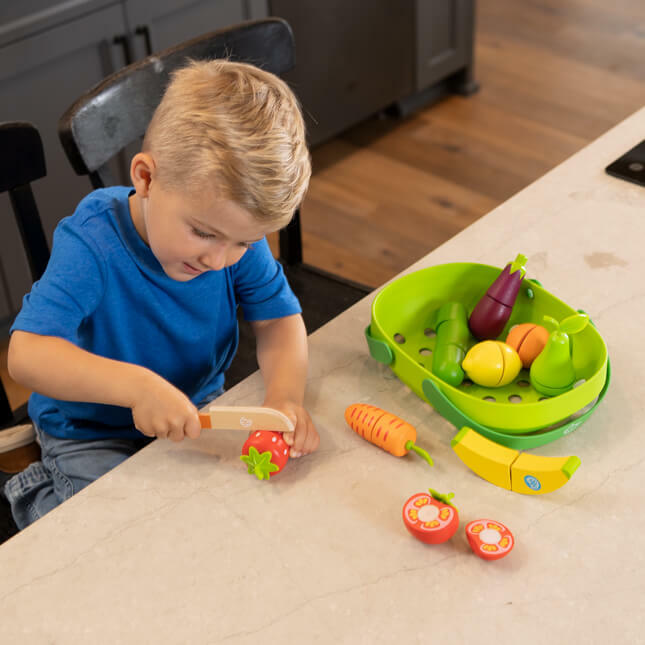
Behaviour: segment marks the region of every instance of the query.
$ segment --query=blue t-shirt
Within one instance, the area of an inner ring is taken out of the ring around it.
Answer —
[[[62,219],[55,232],[51,257],[45,273],[24,298],[22,308],[11,329],[63,338],[94,354],[143,366],[159,374],[185,393],[196,404],[223,386],[225,372],[234,356],[238,344],[237,305],[241,306],[246,320],[253,321],[284,317],[301,311],[298,301],[286,282],[281,266],[273,257],[265,239],[253,244],[236,264],[219,271],[208,271],[186,282],[176,281],[167,276],[150,249],[139,236],[131,219],[128,200],[133,188],[115,187],[95,191],[81,201],[73,216]],[[29,415],[42,430],[57,437],[80,439],[111,438],[142,438],[134,427],[130,408],[91,403],[62,401],[34,393],[29,400]]]

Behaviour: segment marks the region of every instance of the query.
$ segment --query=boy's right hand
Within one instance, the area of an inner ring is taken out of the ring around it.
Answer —
[[[192,439],[199,438],[201,431],[201,425],[197,409],[186,395],[166,380],[154,373],[149,373],[147,378],[143,379],[140,390],[137,394],[136,402],[132,407],[132,411],[135,428],[146,436],[169,439],[176,442],[182,441],[186,436]]]

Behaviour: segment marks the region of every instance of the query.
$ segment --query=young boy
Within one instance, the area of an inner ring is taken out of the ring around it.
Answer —
[[[141,151],[130,161],[133,188],[117,187],[94,191],[56,229],[51,259],[43,278],[34,285],[12,327],[8,361],[10,376],[34,391],[28,407],[41,445],[42,458],[8,481],[4,489],[18,527],[24,528],[157,437],[179,441],[200,436],[198,408],[222,392],[224,373],[236,351],[238,336],[236,309],[239,304],[256,335],[258,363],[267,389],[263,404],[281,410],[295,422],[295,433],[284,436],[295,458],[317,449],[319,437],[303,403],[307,367],[307,338],[299,306],[267,244],[265,235],[285,226],[306,192],[311,172],[301,113],[294,95],[280,79],[253,66],[220,60],[193,63],[176,72],[149,126]]]

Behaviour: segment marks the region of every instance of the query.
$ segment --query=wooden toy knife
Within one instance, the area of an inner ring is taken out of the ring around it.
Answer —
[[[294,426],[292,422],[284,413],[269,407],[237,406],[218,406],[214,405],[199,414],[202,429],[225,429],[249,432],[256,430],[268,430],[282,432],[294,432]]]

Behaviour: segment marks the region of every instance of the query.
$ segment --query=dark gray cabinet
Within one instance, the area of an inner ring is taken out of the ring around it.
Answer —
[[[40,130],[46,154],[48,176],[34,184],[34,192],[39,205],[45,231],[49,238],[58,221],[72,212],[80,199],[88,190],[88,179],[76,177],[65,157],[57,136],[57,120],[74,98],[113,70],[124,64],[121,49],[112,44],[112,36],[126,32],[121,3],[105,3],[91,3],[93,11],[85,15],[64,15],[61,20],[52,20],[51,14],[44,15],[41,21],[17,18],[13,32],[6,26],[0,36],[0,121],[22,120],[33,122]],[[22,297],[31,285],[29,270],[7,196],[2,194],[0,201],[0,323],[12,317],[20,306]]]
[[[472,88],[473,45],[474,33],[474,0],[415,0],[416,21],[415,26],[416,58],[415,62],[416,76],[416,90],[422,91],[457,72],[461,72],[456,89],[467,92]]]
[[[200,34],[217,29],[223,26],[238,23],[247,19],[247,9],[241,0],[158,0],[154,2],[147,0],[126,0],[125,5],[126,16],[133,42],[133,51],[135,59],[144,57],[156,51],[162,50]]]
[[[414,91],[414,4],[408,0],[357,0],[350,2],[343,0],[270,0],[270,10],[273,15],[285,18],[293,26],[296,48],[296,67],[285,76],[300,99],[307,122],[309,142],[313,145],[325,140],[388,105],[398,98]]]
[[[310,144],[316,145],[390,105],[405,113],[429,101],[446,88],[469,93],[476,87],[472,80],[474,0],[56,0],[22,0],[18,2],[0,2],[0,121],[24,120],[33,122],[41,132],[47,158],[48,176],[33,186],[49,240],[58,220],[72,212],[80,199],[91,189],[88,181],[73,174],[57,138],[57,119],[76,98],[108,74],[126,64],[200,34],[237,22],[273,15],[285,18],[293,27],[296,43],[296,67],[287,78],[302,102],[308,124]],[[30,287],[29,272],[7,199],[0,195],[0,334],[20,306],[22,296]],[[128,182],[125,154],[121,166],[115,168],[116,176]]]
[[[474,25],[474,0],[314,0],[269,0],[269,13],[286,19],[293,28],[296,45],[296,68],[286,76],[301,101],[306,115],[310,145],[318,144],[379,111],[394,105],[402,113],[406,113],[434,99],[449,86],[452,91],[473,91],[472,72]]]
[[[34,185],[34,190],[49,241],[58,221],[73,211],[80,200],[91,188],[88,179],[75,176],[65,156],[57,136],[58,119],[74,100],[110,73],[148,54],[148,44],[154,50],[160,50],[197,35],[237,22],[267,15],[266,0],[82,0],[53,2],[49,0],[23,0],[19,3],[0,2],[0,121],[22,120],[34,123],[41,133],[46,155],[48,176]],[[7,196],[0,197],[0,336],[4,333],[31,285],[30,275]],[[126,172],[121,172],[123,181],[128,181]]]

